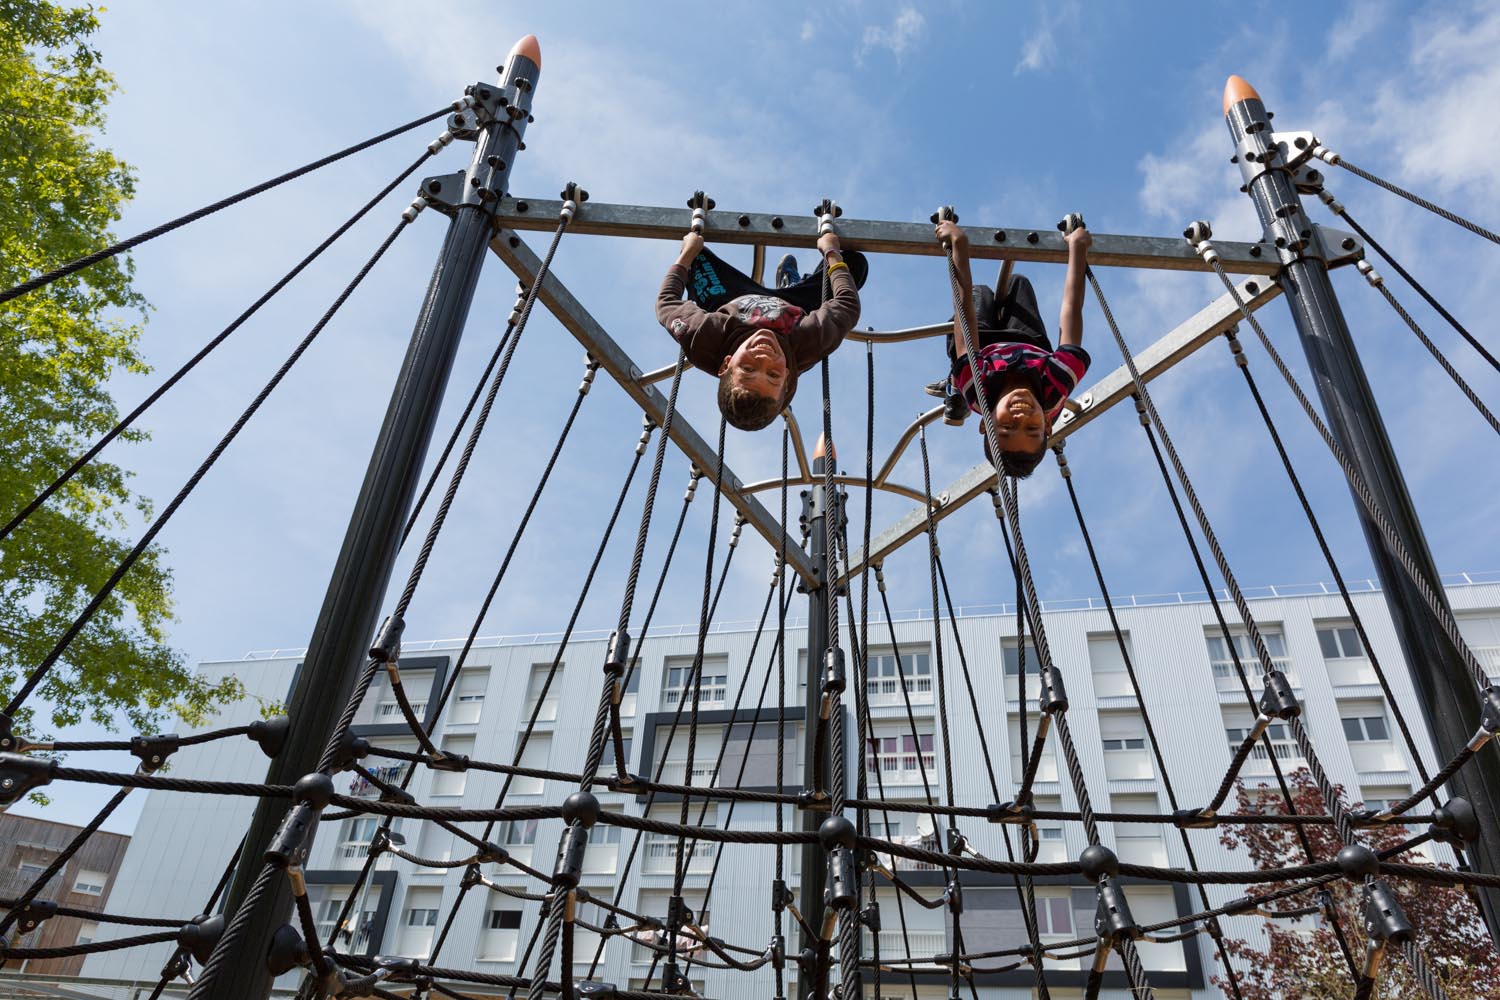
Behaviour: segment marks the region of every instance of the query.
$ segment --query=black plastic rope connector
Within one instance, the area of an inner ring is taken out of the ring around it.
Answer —
[[[957,827],[949,827],[946,832],[947,853],[957,856],[962,854],[968,843],[967,839]]]
[[[436,771],[459,772],[467,771],[470,765],[470,759],[467,755],[454,753],[439,749],[437,753],[428,757],[426,762],[429,768]]]
[[[307,964],[310,960],[310,953],[299,932],[289,924],[282,924],[273,934],[266,956],[266,968],[275,977]]]
[[[1173,824],[1180,829],[1213,829],[1219,825],[1219,819],[1215,811],[1207,808],[1193,809],[1180,808],[1173,811]]]
[[[935,225],[942,221],[952,221],[956,223],[959,219],[956,209],[950,205],[943,205],[935,212],[930,217],[930,221]]]
[[[861,924],[875,934],[880,932],[882,926],[879,903],[873,903],[863,908],[859,914]]]
[[[177,935],[178,946],[188,952],[201,967],[207,964],[209,958],[225,929],[225,917],[221,914],[212,916],[201,913],[179,929]]]
[[[610,637],[604,668],[604,672],[608,677],[616,679],[623,677],[627,669],[630,657],[631,638],[626,630],[615,630]]]
[[[565,828],[559,846],[558,856],[552,879],[554,886],[565,889],[571,889],[577,886],[581,877],[585,853],[588,845],[588,828],[581,825],[570,825]]]
[[[1028,825],[1033,821],[1034,806],[1029,801],[1009,801],[1002,803],[993,803],[986,806],[986,822],[993,824],[1005,824]]]
[[[307,858],[311,833],[315,828],[322,810],[328,805],[335,791],[332,778],[320,772],[314,772],[300,778],[294,786],[294,804],[284,818],[265,854],[265,860],[274,866],[282,869],[303,863]]]
[[[1404,942],[1414,937],[1414,928],[1397,899],[1396,895],[1384,880],[1374,879],[1364,885],[1364,923],[1367,934],[1374,940],[1382,942]]]
[[[1475,842],[1479,837],[1481,830],[1477,815],[1472,805],[1463,797],[1453,797],[1435,811],[1428,833],[1435,841],[1457,847]]]
[[[1288,720],[1301,715],[1301,709],[1289,681],[1283,672],[1274,669],[1264,674],[1264,685],[1258,707],[1260,713],[1268,717]]]
[[[589,199],[589,193],[576,182],[570,180],[560,194],[560,199],[565,201],[570,200],[581,205]]]
[[[56,915],[58,905],[56,901],[37,899],[28,903],[17,912],[15,919],[15,925],[20,933],[25,934],[30,932],[52,917]]]
[[[483,845],[475,848],[475,865],[490,863],[503,865],[510,860],[510,854],[506,849],[492,842],[485,841]]]
[[[846,911],[854,909],[858,903],[857,867],[854,852],[845,847],[837,847],[828,852],[827,867],[827,877],[824,901],[827,907],[836,911]]]
[[[370,748],[367,740],[355,734],[352,729],[346,729],[341,733],[339,743],[332,760],[332,765],[335,770],[345,770],[350,768],[356,760],[361,760],[367,756]]]
[[[0,753],[0,808],[11,805],[35,789],[48,784],[52,781],[60,764],[56,760],[13,753]]]
[[[14,734],[13,721],[10,716],[0,713],[0,752],[13,752],[19,750],[19,742]]]
[[[840,694],[845,691],[847,682],[846,678],[845,661],[843,650],[837,646],[831,646],[825,650],[823,658],[823,672],[822,691],[824,695]]]
[[[1490,685],[1481,692],[1481,708],[1480,727],[1486,732],[1493,736],[1500,731],[1500,687]]]
[[[827,792],[815,789],[804,789],[797,794],[796,808],[801,811],[827,813],[831,811],[831,800]]]
[[[959,880],[953,879],[947,883],[943,897],[949,911],[956,916],[963,912],[963,904],[962,885]]]
[[[611,775],[600,779],[607,790],[615,792],[623,792],[640,791],[648,779],[642,775],[632,774],[627,774],[623,776],[617,775]]]
[[[1048,664],[1040,672],[1039,708],[1041,712],[1048,715],[1067,712],[1069,704],[1061,673],[1054,665]]]
[[[415,797],[411,792],[394,785],[389,785],[381,790],[377,801],[408,805],[417,805]]]
[[[1358,881],[1377,875],[1380,869],[1380,861],[1378,855],[1370,848],[1361,844],[1349,844],[1340,849],[1335,857],[1335,861],[1344,877],[1352,881]]]
[[[181,745],[181,737],[176,734],[158,734],[151,736],[133,736],[129,742],[129,753],[140,761],[140,770],[147,774],[155,773]]]
[[[783,912],[786,907],[794,902],[794,897],[785,880],[779,878],[772,880],[770,900],[772,911],[778,913]]]
[[[398,661],[400,656],[400,644],[405,625],[404,619],[396,615],[391,615],[383,622],[375,640],[369,650],[370,658],[381,663],[393,663]]]
[[[464,868],[460,881],[460,888],[466,891],[482,883],[483,878],[479,863],[475,862],[468,865]]]
[[[405,841],[404,836],[384,828],[377,828],[372,835],[367,850],[369,856],[376,857],[385,852],[394,850],[398,846],[404,846]]]
[[[1234,916],[1253,912],[1259,907],[1259,901],[1250,896],[1243,896],[1229,901],[1223,905],[1226,915]]]
[[[618,994],[617,984],[599,981],[585,981],[573,984],[577,994],[582,997],[594,998],[594,1000],[613,1000]]]
[[[1119,863],[1117,855],[1110,849],[1102,845],[1095,844],[1086,848],[1079,857],[1079,862],[1083,875],[1091,881],[1097,882],[1102,879],[1117,876],[1119,872]]]
[[[1097,887],[1097,898],[1094,928],[1097,937],[1113,944],[1118,944],[1126,940],[1133,940],[1140,937],[1141,932],[1132,915],[1123,890],[1114,876],[1107,876],[1099,880]]]
[[[249,739],[257,744],[266,757],[274,759],[284,746],[290,728],[290,718],[285,715],[279,715],[266,719],[258,720],[250,724],[247,735]]]

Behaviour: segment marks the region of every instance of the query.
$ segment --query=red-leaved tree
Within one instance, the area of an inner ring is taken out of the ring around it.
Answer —
[[[1351,974],[1332,923],[1320,914],[1295,920],[1265,919],[1261,940],[1225,938],[1225,947],[1234,962],[1244,1000],[1347,1000],[1354,990]],[[1421,949],[1452,1000],[1500,1000],[1500,957],[1490,942],[1474,901],[1461,889],[1388,879],[1416,932]],[[1226,825],[1220,841],[1231,848],[1244,851],[1260,870],[1302,865],[1309,861],[1294,827],[1281,824]],[[1326,886],[1355,965],[1362,965],[1368,943],[1363,927],[1360,886],[1341,878]],[[1391,944],[1382,961],[1375,997],[1423,997],[1399,949]],[[1323,797],[1305,768],[1287,775],[1297,813],[1327,815]],[[1279,793],[1239,785],[1238,805],[1241,813],[1285,814],[1285,804]],[[1423,826],[1362,829],[1360,842],[1377,851],[1389,849],[1426,830]],[[1332,860],[1342,845],[1331,825],[1303,826],[1315,862]],[[1269,909],[1286,910],[1318,904],[1314,891],[1270,904]],[[1407,853],[1394,860],[1429,864],[1425,856]],[[1254,895],[1290,886],[1288,882],[1255,887]],[[1222,968],[1212,981],[1228,992],[1227,976]]]

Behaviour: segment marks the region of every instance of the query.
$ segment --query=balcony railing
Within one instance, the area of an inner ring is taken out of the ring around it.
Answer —
[[[688,773],[685,760],[667,760],[662,769],[661,783],[672,785],[695,785],[708,787],[716,783],[712,781],[718,752],[718,748],[709,748],[705,754],[704,748],[698,747],[690,777]]]
[[[947,933],[942,930],[907,930],[904,939],[901,929],[879,931],[879,952],[882,959],[907,958],[907,941],[910,946],[910,957],[914,959],[924,959],[943,954],[947,949]],[[873,954],[873,935],[866,930],[863,934],[864,950],[867,955]],[[918,964],[918,968],[926,967]]]
[[[1218,690],[1239,690],[1239,679],[1232,660],[1216,660],[1211,663]],[[1293,686],[1300,686],[1300,681],[1296,674],[1288,657],[1272,657],[1271,661],[1274,668],[1282,673]],[[1254,681],[1261,676],[1260,661],[1254,656],[1242,656],[1239,661],[1245,669],[1247,677]]]
[[[867,693],[869,704],[877,706],[896,704],[904,704],[901,688],[901,679],[896,677],[870,678],[867,682]],[[919,675],[906,678],[906,689],[911,701],[915,704],[928,704],[932,702],[933,683],[930,675]]]
[[[881,780],[886,784],[921,784],[924,770],[929,782],[937,780],[935,768],[935,756],[933,751],[913,752],[866,754],[866,770],[872,775],[879,769]]]
[[[404,719],[399,703],[394,700],[380,701],[375,707],[374,716],[377,722],[396,722]],[[414,716],[419,720],[423,719],[427,705],[426,701],[409,701]]]
[[[704,708],[723,706],[727,691],[727,683],[710,683],[704,682],[699,692],[699,705]],[[663,709],[675,707],[681,699],[691,704],[693,689],[673,688],[663,689],[662,704]]]
[[[1273,770],[1264,742],[1254,744],[1244,768],[1245,773],[1254,774],[1271,774]],[[1301,752],[1294,742],[1272,741],[1275,757],[1293,768],[1303,763]]]
[[[705,874],[711,870],[718,846],[715,842],[689,840],[680,845],[677,838],[648,833],[644,844],[643,871],[653,874],[675,873],[680,848],[690,851],[687,863],[687,872],[695,874]]]
[[[941,866],[933,863],[911,859],[900,855],[881,853],[877,848],[876,852],[882,863],[898,871],[924,871],[939,870]],[[907,838],[898,838],[897,842],[907,846],[913,846],[924,850],[937,851],[941,849],[937,837],[923,838],[918,842],[907,844]]]

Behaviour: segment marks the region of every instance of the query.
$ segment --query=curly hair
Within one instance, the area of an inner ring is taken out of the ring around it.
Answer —
[[[717,398],[719,409],[729,424],[740,430],[751,431],[762,429],[774,421],[784,408],[790,393],[784,388],[781,398],[770,397],[742,388],[735,383],[733,373],[728,371],[720,376]]]

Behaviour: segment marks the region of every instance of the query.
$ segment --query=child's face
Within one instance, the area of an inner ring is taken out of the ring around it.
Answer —
[[[993,411],[996,434],[1001,451],[1034,454],[1045,446],[1048,430],[1046,413],[1030,388],[1022,386],[1010,389],[997,402]]]
[[[718,373],[722,377],[727,371],[737,387],[768,398],[780,399],[787,385],[788,369],[786,357],[776,335],[761,329],[755,333],[726,358]]]

